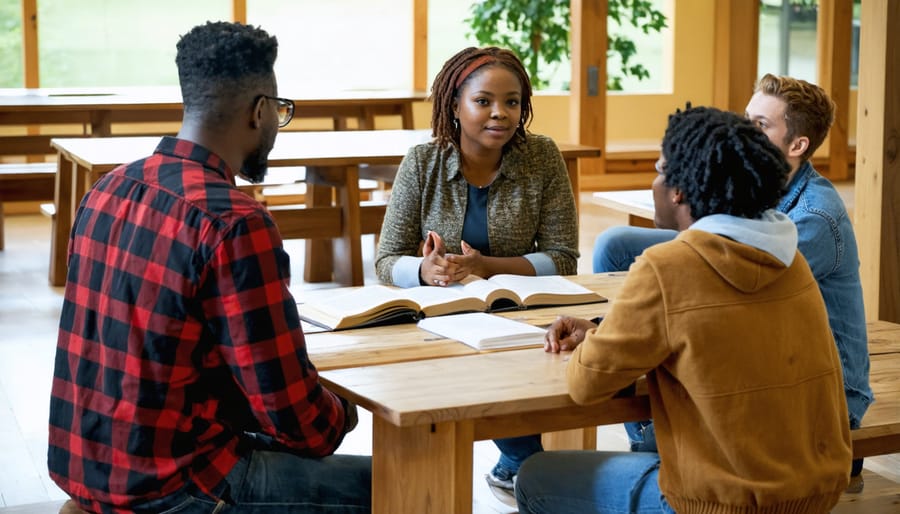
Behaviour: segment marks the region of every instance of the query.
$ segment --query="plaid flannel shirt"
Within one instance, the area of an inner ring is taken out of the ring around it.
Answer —
[[[48,465],[52,479],[84,506],[97,511],[127,511],[131,506],[178,491],[189,482],[213,495],[246,449],[244,432],[262,432],[287,449],[311,458],[332,454],[344,434],[344,411],[339,398],[319,385],[317,371],[308,358],[294,299],[289,291],[289,259],[272,219],[260,204],[234,187],[234,174],[220,157],[191,142],[166,136],[151,157],[118,168],[102,178],[81,202],[70,238],[68,275],[61,317],[50,410]]]

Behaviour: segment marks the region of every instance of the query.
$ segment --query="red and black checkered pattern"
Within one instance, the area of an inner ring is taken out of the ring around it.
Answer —
[[[314,457],[331,454],[343,435],[344,413],[339,399],[319,385],[317,371],[308,359],[295,302],[289,291],[289,259],[272,219],[260,204],[235,188],[233,172],[220,157],[189,141],[165,137],[151,157],[120,167],[103,177],[81,202],[70,238],[68,274],[60,326],[51,399],[48,464],[52,478],[78,501],[98,511],[127,511],[131,505],[175,492],[190,481],[211,495],[243,453],[242,432],[263,432],[291,451]]]

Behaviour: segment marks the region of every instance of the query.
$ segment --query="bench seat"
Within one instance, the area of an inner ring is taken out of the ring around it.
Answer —
[[[56,170],[56,162],[37,162],[35,163],[20,163],[0,164],[0,250],[4,249],[4,215],[3,202],[38,201],[54,200],[54,185]]]

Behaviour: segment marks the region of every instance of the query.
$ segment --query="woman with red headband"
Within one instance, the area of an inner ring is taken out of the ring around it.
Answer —
[[[433,113],[432,117],[433,141],[410,148],[399,168],[383,224],[375,265],[380,281],[402,287],[425,285],[447,286],[471,274],[486,278],[501,273],[528,275],[576,274],[578,251],[578,234],[575,202],[564,161],[555,143],[547,137],[526,132],[532,113],[530,80],[520,60],[508,49],[490,48],[466,48],[448,60],[436,77],[432,89]],[[539,435],[497,441],[503,453],[488,482],[510,490],[520,462],[541,448]]]

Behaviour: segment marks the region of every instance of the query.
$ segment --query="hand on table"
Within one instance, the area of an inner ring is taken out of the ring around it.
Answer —
[[[559,316],[550,326],[545,335],[544,349],[547,352],[557,353],[561,351],[573,351],[585,338],[587,331],[598,326],[591,321],[583,319],[567,316]]]

